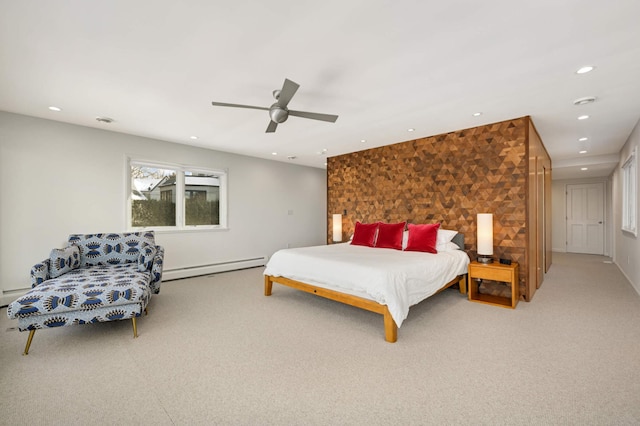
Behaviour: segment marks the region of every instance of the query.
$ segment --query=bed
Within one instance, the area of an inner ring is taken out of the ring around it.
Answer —
[[[272,293],[273,282],[383,315],[384,319],[385,340],[392,343],[397,341],[397,331],[407,316],[410,307],[457,283],[462,294],[466,294],[467,282],[466,276],[469,258],[465,251],[463,234],[457,234],[451,241],[461,249],[441,251],[436,254],[420,252],[414,252],[384,248],[360,246],[346,243],[280,250],[271,257],[264,271],[264,294],[269,297]]]

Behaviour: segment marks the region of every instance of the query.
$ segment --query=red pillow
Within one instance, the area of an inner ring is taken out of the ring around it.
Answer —
[[[436,247],[437,237],[437,233],[440,226],[440,222],[435,224],[431,224],[419,225],[409,224],[408,229],[409,233],[407,246],[405,250],[408,251],[418,251],[436,254],[437,252]]]
[[[374,247],[375,243],[376,233],[378,229],[378,223],[368,224],[363,224],[357,221],[355,225],[354,235],[351,244],[354,245],[360,245],[365,246]]]
[[[387,224],[378,221],[378,235],[375,243],[375,247],[384,248],[390,248],[400,250],[402,250],[402,241],[403,233],[405,228],[406,222]]]

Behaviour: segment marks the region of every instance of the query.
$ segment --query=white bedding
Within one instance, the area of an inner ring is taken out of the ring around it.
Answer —
[[[409,307],[416,304],[432,295],[457,276],[466,273],[470,259],[464,251],[454,250],[435,254],[360,246],[344,243],[331,245],[279,250],[271,257],[264,271],[264,275],[281,276],[305,283],[369,299],[388,306],[390,313],[399,328],[408,315]]]

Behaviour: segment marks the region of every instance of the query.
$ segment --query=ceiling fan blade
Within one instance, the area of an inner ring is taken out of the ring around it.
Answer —
[[[274,122],[275,121],[270,121],[270,122],[266,130],[266,133],[271,133],[275,132],[275,131],[277,127],[278,123]]]
[[[282,108],[286,108],[288,104],[291,100],[300,86],[296,83],[288,79],[285,79],[284,83],[277,100],[278,105]]]
[[[339,117],[336,115],[325,114],[309,112],[289,110],[289,115],[294,116],[311,119],[324,121],[331,122],[335,122]]]
[[[212,102],[213,107],[214,106],[232,107],[241,108],[254,109],[263,110],[269,110],[269,108],[267,107],[262,107],[246,105],[238,104],[225,103],[217,102]]]

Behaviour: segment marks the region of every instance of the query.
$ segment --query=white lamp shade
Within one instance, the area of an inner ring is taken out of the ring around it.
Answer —
[[[489,213],[479,213],[477,216],[477,251],[478,255],[487,256],[493,256],[493,215]]]
[[[342,215],[340,214],[333,214],[333,241],[336,242],[341,242],[342,240]]]

